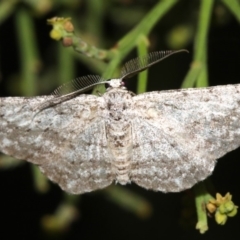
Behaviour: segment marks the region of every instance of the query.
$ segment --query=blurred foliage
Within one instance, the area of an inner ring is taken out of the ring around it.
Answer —
[[[9,43],[14,52],[5,62],[1,62],[0,79],[2,85],[1,94],[8,95],[33,96],[45,93],[49,93],[57,86],[87,72],[99,74],[108,79],[117,76],[122,61],[136,49],[137,55],[145,55],[150,50],[158,50],[158,40],[164,46],[170,49],[193,48],[193,58],[189,69],[182,83],[182,87],[199,87],[208,86],[209,79],[208,64],[208,33],[211,26],[211,19],[215,20],[215,24],[224,25],[234,17],[240,23],[240,2],[236,0],[202,0],[196,1],[186,0],[182,1],[172,0],[152,1],[128,0],[25,0],[0,0],[0,14],[1,38],[8,37],[7,31],[13,31],[14,43]],[[216,223],[224,224],[228,216],[234,216],[238,209],[231,200],[231,195],[227,194],[225,198],[218,194],[215,201],[207,187],[202,183],[194,188],[194,195],[197,212],[196,228],[202,233],[208,231],[207,214],[206,208],[215,213]],[[79,217],[78,196],[69,196],[65,194],[54,213],[42,216],[42,227],[52,234],[58,235],[71,230],[70,224]],[[112,186],[102,191],[106,198],[122,208],[142,218],[149,218],[154,211],[148,199],[121,186]],[[47,181],[37,168],[33,167],[33,177],[36,190],[40,193],[48,193],[50,189]],[[1,155],[0,164],[1,169],[10,169],[24,163]],[[148,71],[140,74],[136,88],[138,93],[146,91],[148,84]],[[186,210],[195,208],[188,203],[183,215],[188,216],[191,211]],[[163,21],[163,35],[159,36],[156,30]],[[49,40],[47,34],[49,30],[50,37],[56,40],[61,40],[62,45]],[[55,15],[64,18],[55,25]],[[49,29],[45,23],[48,18],[53,28]],[[14,61],[18,62],[16,68]],[[216,190],[210,191],[215,194]],[[14,59],[16,54],[18,60]],[[104,92],[104,87],[100,91]],[[74,48],[65,48],[70,46]]]

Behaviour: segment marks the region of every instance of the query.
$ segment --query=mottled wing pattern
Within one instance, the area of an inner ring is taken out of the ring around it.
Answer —
[[[72,193],[82,193],[105,187],[113,181],[115,177],[111,171],[110,155],[107,146],[105,130],[105,122],[98,114],[98,108],[102,101],[102,98],[90,95],[82,95],[71,100],[62,103],[53,107],[48,108],[37,113],[32,110],[43,102],[48,101],[51,97],[46,96],[31,98],[24,98],[12,97],[0,99],[0,151],[4,153],[15,157],[19,159],[24,159],[38,165],[43,173],[51,179],[59,184],[63,190]]]
[[[217,159],[240,146],[240,85],[227,85],[214,87],[197,89],[176,90],[146,93],[133,97],[134,105],[136,110],[136,117],[132,119],[133,145],[133,150],[131,180],[143,187],[157,191],[170,192],[180,191],[189,188],[212,173]]]

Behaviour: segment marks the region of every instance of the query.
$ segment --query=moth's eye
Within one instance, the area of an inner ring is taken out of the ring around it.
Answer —
[[[109,88],[110,84],[108,83],[103,84],[105,85],[105,88]]]

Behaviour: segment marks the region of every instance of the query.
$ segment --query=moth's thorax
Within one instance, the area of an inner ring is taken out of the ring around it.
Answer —
[[[130,92],[124,89],[118,88],[113,88],[107,92],[103,95],[108,113],[109,119],[115,121],[119,121],[123,120],[124,121],[126,114],[131,108],[132,106],[132,96]]]

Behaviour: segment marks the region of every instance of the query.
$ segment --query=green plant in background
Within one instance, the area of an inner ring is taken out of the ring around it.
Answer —
[[[61,85],[67,80],[75,78],[74,60],[77,59],[85,64],[92,72],[100,74],[106,79],[112,78],[117,75],[117,71],[123,60],[133,49],[137,49],[138,55],[146,55],[150,44],[149,35],[154,27],[174,6],[178,4],[178,0],[159,1],[135,26],[135,27],[119,40],[112,49],[101,49],[94,46],[101,46],[103,14],[111,5],[110,1],[105,1],[88,0],[86,3],[89,13],[85,23],[89,32],[89,36],[85,35],[81,39],[78,32],[79,27],[75,26],[70,18],[59,18],[55,17],[48,20],[48,24],[52,25],[50,36],[55,40],[61,41],[63,46],[59,46],[58,51],[59,60],[58,65],[59,72],[56,80],[47,86]],[[40,90],[44,90],[46,81],[52,78],[52,73],[49,73],[42,82],[39,82],[39,72],[42,65],[36,39],[32,16],[28,10],[24,7],[16,8],[20,1],[13,0],[9,1],[0,1],[0,24],[13,12],[16,11],[16,25],[21,61],[21,75],[19,83],[19,91],[22,95],[29,96],[34,96],[39,94]],[[193,59],[189,70],[182,84],[183,88],[194,87],[201,87],[208,86],[207,52],[208,38],[208,32],[210,25],[210,19],[213,11],[215,0],[201,0],[200,4],[197,28],[194,34],[194,46]],[[198,218],[196,227],[202,234],[208,230],[207,213],[214,214],[217,223],[222,225],[226,223],[227,218],[236,215],[237,208],[232,201],[232,197],[229,193],[224,197],[217,194],[215,201],[208,191],[205,183],[200,183],[194,187],[196,209]],[[147,218],[152,212],[150,203],[142,197],[120,186],[112,186],[102,191],[107,197],[117,204],[143,218]],[[58,207],[54,215],[42,217],[42,223],[45,228],[51,231],[63,231],[76,217],[78,211],[76,205],[79,197],[64,195],[62,202]],[[178,46],[182,46],[192,38],[194,32],[191,27],[181,26],[177,26],[169,35],[169,41]],[[47,0],[41,1],[26,1],[22,1],[36,11],[35,13],[42,14],[55,7],[54,1]],[[48,192],[48,183],[36,167],[32,167],[33,169],[36,189],[41,192]],[[240,3],[236,0],[221,0],[222,3],[236,18],[240,23]],[[138,75],[137,93],[141,93],[147,91],[147,71]],[[14,167],[21,163],[3,156],[0,158],[0,167],[5,168]],[[82,3],[82,1],[68,1],[64,0],[61,4],[70,8]],[[63,47],[72,47],[74,51],[67,50]],[[96,38],[100,38],[95,43],[90,36]],[[67,12],[63,12],[62,15],[71,15]],[[97,91],[105,92],[103,87]],[[179,31],[182,35],[179,39]],[[83,42],[83,38],[88,40]]]

